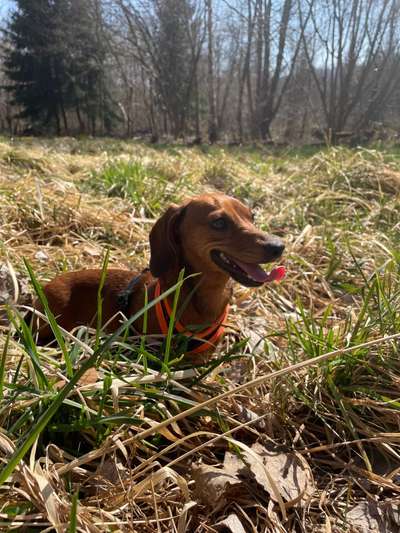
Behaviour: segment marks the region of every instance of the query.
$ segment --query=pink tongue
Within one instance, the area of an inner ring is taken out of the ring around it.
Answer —
[[[274,281],[281,281],[285,276],[286,272],[284,266],[279,266],[272,269],[270,273],[265,272],[259,265],[255,264],[250,264],[239,261],[235,258],[235,263],[243,270],[253,279],[258,282],[262,283]]]

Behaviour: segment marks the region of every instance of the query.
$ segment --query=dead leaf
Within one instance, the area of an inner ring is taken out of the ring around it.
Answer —
[[[137,498],[146,491],[151,490],[153,491],[157,485],[165,483],[166,481],[175,483],[180,490],[185,501],[190,501],[190,495],[187,480],[168,466],[164,466],[141,481],[130,486],[128,494],[121,494],[119,501],[119,505],[125,503],[127,497]]]
[[[399,532],[400,530],[400,502],[398,499],[393,501],[389,500],[384,502],[378,506],[382,512],[385,519],[392,523]]]
[[[180,513],[180,514],[178,522],[178,533],[184,533],[188,531],[188,512],[189,510],[197,505],[197,502],[192,501],[188,501],[190,502],[185,503]]]
[[[42,262],[50,260],[48,254],[41,250],[39,250],[35,255],[35,257],[37,260]]]
[[[97,369],[93,367],[91,367],[82,375],[78,382],[80,386],[90,385],[95,383],[99,380],[100,376],[100,375]]]
[[[265,340],[265,336],[263,332],[259,333],[252,328],[244,328],[243,335],[245,337],[247,337],[247,345],[249,349],[251,354],[256,355],[265,355],[264,344]]]
[[[237,477],[247,475],[249,474],[248,467],[238,455],[228,451],[225,453],[223,467],[225,473]]]
[[[0,434],[0,452],[6,456],[12,455],[13,454],[15,450],[15,446],[11,439],[7,436],[1,433]]]
[[[362,501],[346,514],[346,520],[349,524],[351,533],[387,533],[391,530],[388,530],[379,512],[376,502],[371,500],[369,501]]]
[[[242,524],[236,514],[231,514],[225,519],[215,524],[214,528],[218,531],[223,531],[228,530],[232,533],[246,533],[246,532]]]
[[[91,257],[99,257],[101,254],[101,250],[98,248],[91,245],[85,244],[83,247],[83,253]]]
[[[42,500],[47,513],[48,518],[55,527],[57,532],[61,530],[59,526],[61,522],[60,518],[62,505],[61,501],[56,491],[52,486],[44,471],[39,463],[36,463],[33,476],[37,483]]]
[[[259,417],[259,415],[253,411],[246,407],[240,404],[236,404],[236,409],[239,421],[242,422],[256,421]],[[252,426],[260,430],[265,430],[266,426],[266,423],[264,419],[260,419]]]
[[[301,455],[294,452],[285,453],[287,452],[278,451],[274,446],[264,446],[260,443],[256,443],[250,448],[258,458],[246,451],[243,451],[243,460],[248,465],[256,480],[269,494],[273,500],[279,502],[279,495],[285,502],[285,507],[289,508],[298,504],[303,505],[309,498],[314,491],[314,483],[311,470],[307,462]]]
[[[99,496],[110,492],[116,488],[120,488],[123,482],[128,476],[126,468],[119,462],[111,458],[107,458],[102,462],[99,465],[94,475],[88,479],[85,485],[85,493],[88,495],[97,495]]]
[[[16,272],[14,268],[10,262],[7,259],[5,263],[0,263],[0,305],[16,303],[23,305],[28,305],[31,301],[30,289],[28,280],[20,274]],[[9,324],[6,310],[5,308],[0,310],[0,324]]]
[[[128,475],[124,466],[119,462],[110,458],[106,458],[102,463],[100,463],[95,473],[108,481],[113,484],[117,484]]]
[[[203,505],[215,507],[217,505],[223,505],[243,488],[242,482],[234,475],[227,473],[224,469],[208,465],[197,465],[192,467],[192,475],[195,482],[195,496],[196,500],[200,501]]]

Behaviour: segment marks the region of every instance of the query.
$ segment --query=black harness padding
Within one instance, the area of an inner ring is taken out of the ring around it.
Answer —
[[[119,293],[118,298],[118,304],[121,312],[128,318],[132,295],[133,294],[143,275],[149,273],[149,268],[145,268],[144,270],[133,278],[132,278],[125,289]]]

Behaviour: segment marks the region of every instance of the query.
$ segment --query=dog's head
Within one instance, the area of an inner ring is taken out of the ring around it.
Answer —
[[[245,286],[259,286],[266,282],[279,278],[274,269],[269,274],[261,268],[260,264],[272,262],[280,258],[285,246],[278,237],[266,234],[254,226],[251,211],[242,203],[236,199],[220,193],[211,193],[193,198],[181,206],[171,206],[154,225],[150,234],[151,257],[150,268],[154,277],[161,277],[171,270],[178,270],[183,267],[189,267],[189,271],[196,272],[222,274],[230,277]]]

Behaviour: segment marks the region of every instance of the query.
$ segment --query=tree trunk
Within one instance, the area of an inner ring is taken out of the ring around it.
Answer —
[[[75,106],[76,112],[76,113],[79,125],[79,131],[81,134],[84,133],[85,127],[82,118],[80,110],[79,102],[76,102],[76,108]]]
[[[195,125],[195,137],[197,142],[201,142],[200,116],[200,107],[199,94],[198,75],[196,70],[195,79],[195,85],[194,89],[195,97],[195,115],[194,119]]]
[[[215,96],[214,77],[213,43],[213,23],[212,4],[212,0],[206,0],[207,14],[207,23],[208,45],[208,132],[209,142],[212,144],[218,140],[218,134],[216,114]]]

